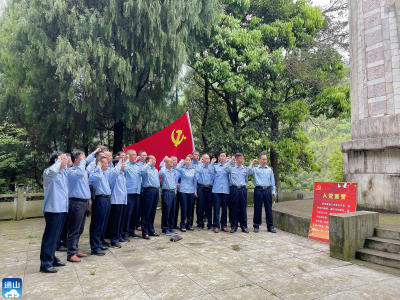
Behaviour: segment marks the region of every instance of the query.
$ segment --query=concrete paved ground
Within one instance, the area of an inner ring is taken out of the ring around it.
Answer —
[[[210,231],[199,231],[180,233],[184,240],[176,243],[168,243],[169,238],[162,236],[153,238],[149,241],[139,239],[123,245],[122,249],[112,249],[103,257],[89,256],[78,263],[69,263],[56,274],[44,274],[39,272],[39,255],[41,239],[44,227],[44,219],[33,219],[21,221],[0,222],[0,277],[19,277],[23,279],[23,299],[94,299],[98,298],[123,299],[301,299],[400,299],[400,277],[383,273],[350,263],[330,258],[328,245],[278,230],[277,234],[268,233],[264,226],[259,233],[244,234],[239,231],[235,234],[223,233],[216,234]],[[89,219],[80,243],[81,251],[89,253],[88,231]],[[160,219],[161,211],[157,211],[156,227],[160,229]],[[60,258],[65,262],[67,254],[57,252]],[[253,208],[249,208],[250,221]]]

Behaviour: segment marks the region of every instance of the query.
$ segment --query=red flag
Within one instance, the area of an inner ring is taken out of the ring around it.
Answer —
[[[186,156],[194,151],[194,144],[190,121],[189,114],[187,111],[186,113],[164,129],[141,141],[124,148],[125,152],[132,149],[138,153],[139,151],[144,150],[149,155],[154,155],[157,161],[156,165],[157,169],[162,160],[167,156],[175,156],[178,158],[178,162]]]

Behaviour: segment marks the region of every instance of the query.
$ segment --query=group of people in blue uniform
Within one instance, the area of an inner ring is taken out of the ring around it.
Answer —
[[[178,163],[178,158],[174,156],[164,158],[159,165],[160,171],[156,168],[156,158],[142,150],[137,154],[135,150],[121,151],[113,157],[106,147],[101,145],[86,158],[83,151],[76,149],[70,154],[57,151],[50,156],[49,167],[43,173],[45,199],[43,209],[46,225],[42,240],[40,258],[41,262],[40,271],[48,273],[56,273],[58,267],[67,265],[55,256],[56,250],[67,251],[67,261],[72,262],[79,262],[88,255],[79,251],[79,239],[84,230],[86,216],[91,214],[90,235],[91,254],[102,256],[109,247],[120,248],[122,243],[130,242],[130,238],[141,238],[135,231],[141,231],[142,239],[149,239],[153,236],[159,236],[154,227],[154,221],[160,196],[162,204],[161,229],[163,234],[168,236],[181,232],[192,231],[196,211],[198,231],[208,229],[217,233],[221,230],[227,232],[230,223],[230,233],[235,233],[239,227],[243,233],[249,233],[247,222],[247,184],[249,175],[254,175],[254,208],[253,231],[257,233],[262,222],[262,209],[264,204],[268,232],[275,233],[272,216],[272,197],[276,197],[275,182],[272,169],[267,164],[267,155],[262,153],[247,166],[243,166],[244,156],[241,152],[227,158],[227,152],[219,152],[218,161],[207,154],[201,156],[197,150],[188,155]],[[178,224],[179,210],[181,219]]]

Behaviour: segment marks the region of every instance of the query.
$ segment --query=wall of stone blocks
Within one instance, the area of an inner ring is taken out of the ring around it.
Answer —
[[[396,14],[397,1],[391,0],[350,0],[351,3],[350,8],[357,9],[350,14],[350,26],[352,43],[354,47],[350,54],[350,59],[355,62],[351,67],[352,79],[356,84],[352,88],[357,90],[352,96],[352,101],[356,101],[357,105],[353,108],[352,122],[373,116],[400,114],[400,79],[399,38],[398,18]]]

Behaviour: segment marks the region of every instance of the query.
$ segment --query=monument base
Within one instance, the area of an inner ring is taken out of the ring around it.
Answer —
[[[400,213],[400,138],[399,134],[400,122],[400,115],[384,115],[382,116],[376,116],[352,122],[352,140],[342,143],[342,147],[344,167],[344,174],[346,182],[358,182],[357,210],[371,210],[379,212]]]

